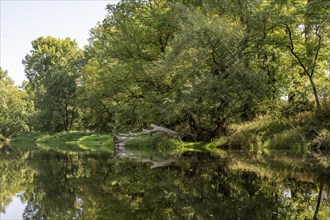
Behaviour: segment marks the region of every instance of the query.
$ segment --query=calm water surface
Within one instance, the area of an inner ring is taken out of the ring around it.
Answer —
[[[206,157],[201,155],[182,158],[172,164],[162,167],[152,168],[150,163],[115,159],[109,154],[71,154],[32,152],[6,152],[0,154],[0,219],[138,219],[313,219],[316,213],[318,219],[330,219],[330,206],[329,191],[330,179],[328,162],[329,158],[320,158],[309,156],[297,156],[288,152],[276,152],[263,156],[240,152],[228,152],[228,158],[224,159]]]

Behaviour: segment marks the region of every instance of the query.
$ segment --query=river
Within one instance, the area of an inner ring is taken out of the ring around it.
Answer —
[[[92,153],[84,154],[29,151],[31,152],[4,152],[0,154],[0,219],[106,219],[250,219],[313,219],[316,213],[317,219],[330,219],[330,204],[329,193],[330,177],[329,166],[324,165],[330,158],[295,154],[291,152],[281,151],[273,152],[268,155],[256,155],[246,152],[234,151],[228,152],[228,156],[224,158],[216,158],[200,155],[179,158],[171,163],[167,163],[163,166],[154,167],[152,163],[126,159],[117,159],[107,153]]]

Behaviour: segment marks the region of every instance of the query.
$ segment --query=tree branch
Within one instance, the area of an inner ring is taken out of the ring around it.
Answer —
[[[286,28],[290,42],[290,46],[286,46],[290,49],[290,51],[292,54],[297,60],[299,64],[303,69],[305,74],[308,76],[310,76],[310,75],[307,69],[300,58],[295,51],[295,47],[294,46],[292,37],[292,33],[289,26],[287,25],[289,24],[284,24]]]
[[[319,30],[320,26],[318,26],[316,30],[316,33],[315,33],[318,38],[318,44],[314,59],[311,71],[311,76],[313,76],[316,65],[316,62],[318,58],[319,52],[321,48],[322,37],[321,36],[319,33]]]

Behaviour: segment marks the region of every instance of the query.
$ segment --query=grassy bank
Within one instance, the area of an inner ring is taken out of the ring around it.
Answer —
[[[178,140],[170,139],[168,137],[159,135],[151,136],[144,136],[128,141],[126,148],[133,153],[142,157],[178,157],[186,154],[207,153],[221,157],[226,156],[226,150],[241,150],[250,152],[258,156],[268,155],[272,151],[290,151],[303,154],[317,153],[330,154],[330,121],[324,118],[317,118],[310,112],[304,112],[292,117],[284,118],[276,118],[268,116],[261,116],[252,121],[241,123],[233,124],[229,126],[227,135],[207,142],[191,142],[189,143]]]
[[[330,122],[326,119],[317,119],[311,112],[305,112],[290,118],[275,119],[270,117],[259,117],[252,121],[239,124],[230,125],[230,134],[224,138],[225,140],[219,146],[221,148],[258,151],[277,150],[292,150],[297,152],[306,153],[317,151],[324,153],[330,153]]]
[[[64,133],[48,134],[42,134],[36,133],[21,135],[12,138],[10,144],[14,148],[20,150],[40,150],[51,151],[49,150],[64,152],[71,152],[98,151],[102,151],[113,152],[114,148],[114,144],[111,135],[101,134],[93,134],[86,132],[62,132]]]
[[[179,157],[191,154],[205,153],[222,157],[226,156],[226,150],[245,150],[258,155],[267,155],[272,150],[287,150],[305,154],[316,152],[326,154],[330,154],[330,122],[325,119],[317,119],[314,115],[309,112],[305,112],[290,118],[286,118],[276,119],[272,117],[265,116],[261,116],[252,121],[238,124],[233,124],[228,127],[228,134],[207,142],[186,142],[176,139],[172,139],[160,134],[156,134],[151,136],[142,136],[128,141],[125,146],[127,150],[133,153],[137,156],[145,158],[160,158]],[[113,140],[111,135],[103,134],[93,134],[86,132],[65,132],[54,134],[32,134],[22,135],[12,138],[10,144],[15,148],[23,150],[31,150],[35,149],[44,150],[52,150],[65,152],[70,151],[80,152],[87,151],[100,151],[113,152],[114,148]]]

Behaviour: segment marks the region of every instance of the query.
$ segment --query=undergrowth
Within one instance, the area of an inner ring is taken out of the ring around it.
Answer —
[[[253,150],[260,151],[265,154],[269,150],[293,150],[297,152],[306,153],[310,152],[316,149],[326,153],[330,153],[330,133],[327,121],[318,120],[313,114],[309,112],[300,113],[290,118],[273,118],[265,116],[261,116],[252,121],[239,124],[230,125],[230,135],[226,136],[224,142],[218,146],[222,148],[240,150]]]

